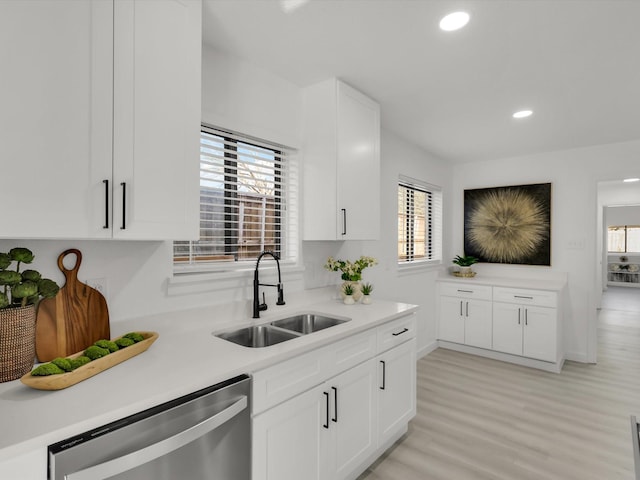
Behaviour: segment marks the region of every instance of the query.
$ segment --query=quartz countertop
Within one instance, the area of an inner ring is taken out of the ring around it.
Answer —
[[[371,305],[345,305],[335,297],[335,287],[303,291],[288,298],[285,306],[270,305],[259,319],[251,319],[250,302],[240,302],[137,318],[110,324],[113,338],[130,331],[156,331],[160,337],[143,353],[73,386],[57,391],[42,391],[29,388],[17,380],[0,384],[0,462],[18,455],[40,449],[45,450],[47,445],[244,373],[252,373],[268,366],[416,311],[418,306],[375,299]],[[313,312],[348,318],[348,322],[266,348],[246,348],[216,337],[212,333],[249,325],[269,322],[302,312]]]
[[[482,274],[478,273],[475,277],[461,277],[443,274],[437,278],[437,282],[445,282],[484,285],[500,287],[518,288],[539,290],[556,291],[560,291],[567,286],[567,282],[566,277],[559,275],[547,278],[531,278],[503,276],[495,276]]]

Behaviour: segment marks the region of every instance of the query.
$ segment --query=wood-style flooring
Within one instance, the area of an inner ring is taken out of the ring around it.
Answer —
[[[360,476],[358,480],[494,480],[633,480],[634,476],[629,418],[631,414],[640,415],[640,289],[612,287],[605,295],[599,316],[598,361],[596,365],[566,362],[560,375],[442,349],[436,350],[418,362],[418,415],[410,424],[408,433],[379,460]]]

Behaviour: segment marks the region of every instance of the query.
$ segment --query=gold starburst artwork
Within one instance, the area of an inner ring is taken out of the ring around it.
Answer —
[[[539,184],[511,187],[500,187],[465,191],[465,254],[478,257],[481,261],[496,263],[511,263],[543,265],[550,265],[550,184]]]

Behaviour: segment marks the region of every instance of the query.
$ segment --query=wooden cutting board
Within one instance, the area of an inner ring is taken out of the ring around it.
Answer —
[[[110,338],[109,314],[105,298],[99,291],[79,281],[77,277],[82,258],[81,252],[76,249],[68,249],[60,254],[58,258],[58,266],[65,276],[66,282],[55,297],[41,300],[38,306],[36,328],[36,353],[40,362],[46,362],[58,357],[65,357],[85,349],[97,340]],[[67,269],[63,262],[64,258],[73,253],[76,257],[76,263],[72,269]]]

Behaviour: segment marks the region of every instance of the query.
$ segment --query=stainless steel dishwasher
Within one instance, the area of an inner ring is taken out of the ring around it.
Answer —
[[[103,479],[132,480],[250,480],[251,449],[249,404],[250,400],[250,378],[243,375],[215,385],[51,445],[48,449],[49,480],[99,480]]]

